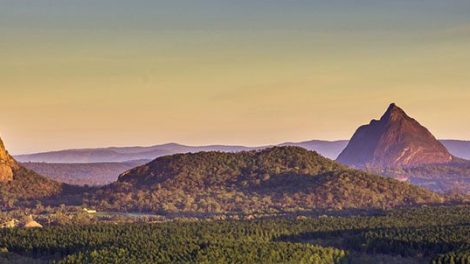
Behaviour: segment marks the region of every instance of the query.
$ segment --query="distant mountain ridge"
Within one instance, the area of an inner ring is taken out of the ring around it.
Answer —
[[[310,140],[312,141],[307,141],[295,143],[296,142],[290,142],[277,145],[280,146],[290,146],[301,147],[305,149],[310,151],[314,151],[325,157],[333,160],[336,159],[341,152],[347,145],[349,141],[347,140],[326,141],[324,140]]]
[[[459,158],[464,158],[462,159],[470,160],[470,141],[458,140],[440,140],[440,141],[448,150],[451,154]]]
[[[140,160],[147,160],[149,161],[162,156],[185,153],[193,153],[206,151],[235,152],[255,150],[268,148],[273,146],[266,146],[252,147],[225,145],[189,146],[173,143],[158,145],[147,147],[115,147],[91,149],[84,149],[66,150],[49,152],[21,155],[16,155],[15,158],[21,162],[36,162],[59,163],[97,163],[124,162]],[[292,143],[283,143],[278,146],[298,146],[310,150],[316,151],[326,157],[334,160],[342,150],[347,145],[347,141],[342,140],[338,141],[331,141],[313,140],[304,142]]]
[[[361,168],[384,168],[411,167],[429,164],[446,164],[457,160],[446,148],[443,144],[436,139],[427,129],[414,119],[410,117],[400,108],[396,104],[391,104],[383,116],[378,120],[373,120],[367,125],[362,126],[355,132],[348,145],[339,156],[337,161],[341,163]]]
[[[148,147],[113,147],[107,148],[85,149],[67,150],[21,155],[14,156],[19,162],[48,163],[58,163],[62,164],[77,163],[83,164],[88,163],[112,163],[144,160],[149,161],[161,156],[184,153],[193,153],[201,151],[215,151],[230,152],[247,151],[268,148],[273,146],[246,147],[242,146],[218,145],[198,147],[189,146],[173,143],[168,144],[158,145]],[[313,140],[302,142],[291,142],[279,144],[278,146],[296,146],[304,148],[311,151],[315,151],[324,156],[331,159],[336,159],[345,148],[349,142],[348,140],[329,141],[321,140]],[[470,141],[456,140],[440,140],[443,145],[448,148],[449,152],[453,155],[459,158],[470,159]]]

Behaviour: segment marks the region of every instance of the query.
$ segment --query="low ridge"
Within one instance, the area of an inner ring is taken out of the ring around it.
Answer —
[[[428,130],[414,119],[408,116],[401,108],[392,103],[380,120],[373,120],[367,125],[361,126],[353,136],[345,150],[339,156],[337,161],[341,163],[361,168],[369,167],[376,168],[405,167],[417,166],[427,164],[445,164],[453,161],[454,157],[449,152]]]
[[[120,176],[118,182],[105,187],[96,192],[93,197],[89,197],[88,201],[102,201],[97,206],[117,210],[132,210],[166,212],[274,212],[300,210],[336,208],[379,208],[441,202],[442,198],[436,194],[414,186],[391,179],[369,174],[361,171],[350,169],[315,153],[298,147],[276,147],[265,150],[235,153],[205,152],[190,154],[181,154],[159,158],[147,164],[128,171]]]

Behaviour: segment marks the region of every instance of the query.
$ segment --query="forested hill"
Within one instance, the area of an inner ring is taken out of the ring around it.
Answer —
[[[12,158],[6,150],[1,139],[0,140],[0,208],[5,208],[13,206],[18,200],[22,200],[35,199],[47,197],[54,195],[60,192],[62,187],[61,184],[41,176],[36,173],[25,168],[16,162],[16,160]]]
[[[391,179],[365,173],[361,171],[349,169],[316,153],[297,147],[276,147],[265,150],[235,153],[205,152],[161,157],[148,164],[136,168],[120,176],[118,182],[101,189],[88,199],[88,201],[102,201],[95,205],[110,209],[175,212],[227,212],[232,211],[255,212],[272,212],[315,209],[313,208],[384,208],[417,204],[442,202],[442,198],[437,194]]]

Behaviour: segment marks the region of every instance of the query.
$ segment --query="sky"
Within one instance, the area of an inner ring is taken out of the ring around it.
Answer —
[[[470,139],[470,1],[412,0],[331,0],[325,1],[303,0],[171,0],[0,0],[0,135],[11,152],[16,154],[72,148],[145,145],[174,142],[192,145],[219,144],[260,145],[316,139],[349,139],[358,126],[381,116],[391,102],[395,102],[429,129],[439,138]]]

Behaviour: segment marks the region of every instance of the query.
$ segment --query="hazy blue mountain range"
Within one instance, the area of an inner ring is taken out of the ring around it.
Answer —
[[[440,140],[441,142],[447,149],[450,153],[457,157],[465,159],[470,160],[470,141],[456,140]]]
[[[244,146],[219,145],[199,146],[189,146],[174,143],[159,145],[147,147],[118,147],[87,149],[81,149],[65,150],[14,156],[20,162],[35,162],[58,163],[97,163],[124,162],[140,160],[147,160],[149,161],[162,156],[185,153],[193,153],[205,151],[235,152],[255,150],[267,148],[273,146],[246,147]],[[279,146],[295,146],[302,147],[308,150],[315,151],[324,156],[331,159],[335,159],[348,143],[348,141],[329,141],[313,140],[304,142],[292,143],[293,142],[280,144]]]
[[[21,162],[36,162],[59,163],[95,163],[118,162],[124,162],[138,160],[152,160],[158,157],[175,154],[182,153],[210,151],[235,152],[256,149],[242,146],[220,146],[216,145],[197,147],[187,146],[174,143],[158,145],[147,147],[116,147],[89,149],[77,149],[56,151],[14,156]]]
[[[118,147],[87,149],[78,149],[20,155],[14,157],[20,162],[35,162],[58,163],[98,163],[123,162],[141,160],[147,160],[149,161],[162,156],[183,153],[191,153],[203,151],[212,151],[233,152],[246,151],[266,148],[271,146],[250,147],[240,146],[221,145],[199,146],[189,146],[173,143],[168,144],[158,145],[147,147]],[[278,146],[299,146],[311,151],[315,151],[324,156],[331,159],[336,159],[341,152],[345,148],[349,141],[347,140],[332,141],[312,140],[313,141],[297,142],[298,143],[291,142],[280,144]],[[452,155],[465,159],[470,159],[470,141],[454,140],[440,140]]]

